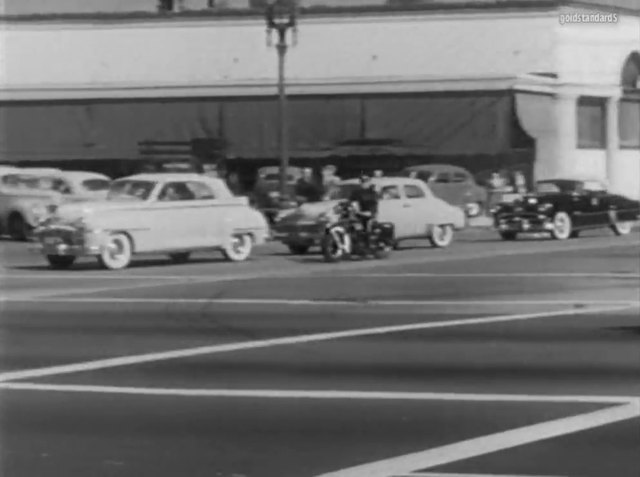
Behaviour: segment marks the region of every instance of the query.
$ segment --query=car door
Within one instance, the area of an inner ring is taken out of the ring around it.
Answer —
[[[396,238],[404,238],[412,235],[412,231],[410,205],[404,198],[399,184],[384,184],[379,191],[380,198],[379,205],[378,220],[382,222],[390,222],[394,224]]]
[[[193,237],[194,241],[194,246],[204,248],[217,246],[222,242],[224,227],[225,216],[232,212],[227,204],[223,203],[220,198],[216,197],[215,191],[209,184],[202,181],[190,181],[187,185],[194,196],[194,207],[197,211],[197,215],[198,225],[194,227]]]
[[[424,189],[415,184],[403,184],[403,192],[407,202],[410,203],[410,215],[409,219],[410,227],[410,232],[412,236],[423,236],[427,234],[428,227],[433,221],[428,210],[430,205],[427,199],[427,194]]]
[[[448,194],[450,198],[449,203],[456,206],[462,207],[467,204],[474,202],[474,200],[471,182],[471,177],[466,173],[462,171],[456,171],[451,176],[450,190]]]
[[[158,246],[158,250],[180,250],[197,248],[204,229],[200,215],[201,212],[197,206],[194,195],[191,191],[186,181],[174,181],[164,184],[159,193],[156,201],[150,206],[154,216],[153,225],[154,241]]]

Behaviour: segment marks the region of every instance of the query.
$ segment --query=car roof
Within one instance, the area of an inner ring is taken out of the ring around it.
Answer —
[[[24,174],[41,175],[52,174],[59,175],[63,170],[56,168],[43,168],[23,167],[19,167],[16,172]]]
[[[88,179],[105,179],[110,181],[111,179],[107,176],[103,174],[89,171],[62,171],[62,174],[59,174],[60,176],[67,177],[77,180]]]
[[[465,168],[458,166],[447,164],[425,164],[421,165],[416,165],[407,167],[403,170],[408,171],[425,171],[440,172],[444,171],[455,172],[462,172],[469,173]]]
[[[424,183],[418,179],[403,177],[375,177],[371,178],[371,182],[378,187],[382,187],[387,185],[408,184],[417,185],[422,187]],[[360,178],[354,178],[352,179],[348,179],[340,182],[340,184],[356,184],[360,183]]]
[[[119,178],[118,180],[138,180],[160,182],[164,183],[168,182],[179,181],[208,180],[214,179],[212,177],[196,173],[169,173],[164,172],[160,173],[143,173]]]

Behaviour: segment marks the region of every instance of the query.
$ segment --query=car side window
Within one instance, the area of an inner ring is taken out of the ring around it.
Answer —
[[[455,172],[452,177],[452,182],[457,183],[464,183],[468,181],[468,177],[465,173],[461,172]]]
[[[165,185],[162,189],[157,200],[167,202],[183,201],[194,200],[195,196],[186,183],[182,182],[173,182]]]
[[[70,186],[66,181],[60,179],[55,181],[53,186],[55,190],[62,194],[63,194],[67,195],[72,193],[72,190]]]
[[[404,186],[404,190],[405,194],[408,199],[414,199],[423,198],[426,196],[423,190],[417,186],[412,184],[408,184]]]
[[[447,172],[442,172],[437,175],[437,176],[435,180],[436,183],[449,183],[451,182],[451,178],[449,173]]]
[[[215,195],[213,191],[207,184],[200,182],[188,182],[187,186],[193,195],[195,200],[210,200],[215,199]]]
[[[394,200],[401,198],[400,188],[396,185],[389,185],[381,188],[380,192],[380,196],[381,200]]]

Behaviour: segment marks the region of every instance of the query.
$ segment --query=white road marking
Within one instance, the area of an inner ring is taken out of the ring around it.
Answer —
[[[635,400],[630,403],[566,418],[558,419],[467,440],[423,451],[324,474],[318,477],[388,477],[401,475],[423,470],[524,445],[573,433],[635,418],[640,417],[640,400]]]
[[[41,297],[117,291],[135,289],[147,289],[173,285],[204,283],[210,283],[267,278],[275,278],[279,276],[292,277],[306,277],[319,274],[328,276],[332,273],[345,271],[364,270],[407,265],[481,259],[498,257],[539,254],[550,254],[554,253],[640,245],[640,240],[624,240],[615,242],[607,241],[590,242],[578,245],[572,244],[568,246],[564,243],[556,245],[547,243],[537,247],[506,249],[483,252],[458,252],[454,255],[429,255],[394,258],[389,261],[370,261],[327,264],[319,271],[314,267],[295,268],[275,271],[262,271],[250,272],[233,276],[228,275],[212,277],[203,276],[189,281],[181,278],[172,283],[170,279],[163,283],[145,283],[88,288],[73,292],[66,289],[51,290],[42,292],[31,292],[21,295],[25,297]],[[5,271],[7,277],[12,277],[11,273]],[[33,274],[38,278],[47,275]]]
[[[138,355],[97,360],[85,362],[1,373],[0,382],[3,382],[97,370],[132,365],[212,354],[289,345],[384,334],[460,326],[477,325],[563,316],[572,316],[588,313],[609,312],[626,310],[634,307],[628,306],[585,308],[520,314],[461,319],[435,322],[425,322],[412,324],[388,326],[293,336],[269,339],[222,344]]]
[[[493,278],[631,278],[640,279],[640,273],[626,273],[622,272],[614,273],[554,273],[550,272],[538,273],[507,272],[503,273],[385,273],[353,274],[337,275],[338,278],[424,278]],[[332,278],[336,277],[335,274]]]
[[[0,389],[23,391],[30,391],[134,395],[167,396],[179,397],[246,398],[291,399],[332,400],[373,400],[388,401],[392,400],[413,401],[496,402],[595,404],[627,404],[637,399],[633,396],[545,395],[485,394],[463,393],[398,392],[354,391],[291,390],[281,389],[198,389],[87,385],[49,384],[14,382],[0,383]]]
[[[72,303],[108,303],[131,304],[221,304],[244,305],[317,306],[390,306],[394,307],[403,306],[497,306],[501,305],[510,306],[615,306],[640,306],[640,300],[584,300],[580,299],[568,300],[378,300],[364,299],[342,300],[293,299],[281,298],[159,298],[137,297],[32,297],[0,298],[0,302]]]
[[[560,476],[545,476],[523,475],[515,475],[511,474],[507,475],[503,474],[473,474],[433,473],[424,473],[418,472],[404,475],[394,476],[392,477],[562,477]]]

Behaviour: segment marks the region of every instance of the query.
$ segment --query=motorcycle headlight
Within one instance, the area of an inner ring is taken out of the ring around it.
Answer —
[[[545,212],[551,210],[553,207],[553,205],[549,203],[542,203],[538,205],[537,210],[540,212]]]

